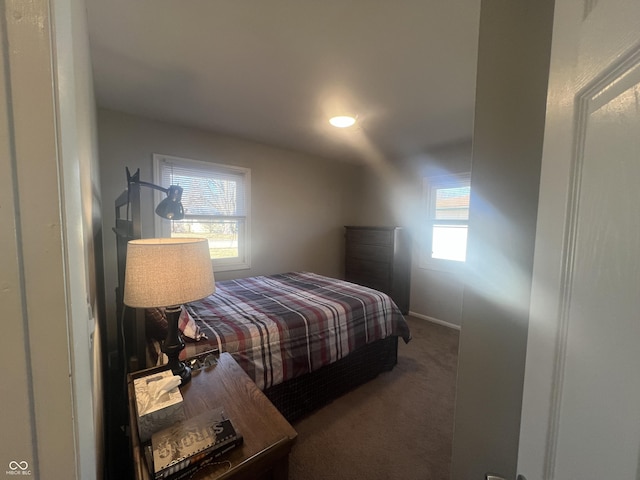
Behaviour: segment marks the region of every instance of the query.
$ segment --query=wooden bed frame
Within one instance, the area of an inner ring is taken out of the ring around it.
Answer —
[[[393,336],[371,343],[336,362],[313,372],[266,389],[264,393],[290,422],[294,421],[330,402],[350,390],[374,378],[381,372],[391,370],[397,362],[398,337]],[[139,170],[132,176],[127,168],[128,189],[117,198],[115,203],[116,215],[116,224],[114,230],[117,240],[118,284],[116,292],[118,319],[122,320],[118,325],[119,352],[123,352],[128,371],[132,372],[151,366],[146,364],[146,351],[147,347],[144,310],[125,308],[122,302],[126,260],[127,241],[141,238],[141,224]]]

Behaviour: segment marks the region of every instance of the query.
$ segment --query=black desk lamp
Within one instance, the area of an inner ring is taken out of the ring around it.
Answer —
[[[171,220],[182,220],[185,216],[183,206],[181,202],[183,188],[176,185],[172,185],[167,188],[162,187],[139,179],[139,170],[132,176],[131,176],[128,168],[126,168],[127,180],[128,184],[137,184],[161,191],[167,194],[167,198],[163,199],[158,205],[155,210],[156,214],[163,218]]]

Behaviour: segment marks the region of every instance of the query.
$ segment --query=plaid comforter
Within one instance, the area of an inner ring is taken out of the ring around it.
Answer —
[[[213,346],[230,353],[261,390],[318,369],[343,357],[361,346],[389,336],[401,336],[407,343],[411,337],[408,326],[398,308],[386,294],[348,282],[305,272],[253,277],[216,283],[216,293],[202,300],[190,303],[186,308]]]

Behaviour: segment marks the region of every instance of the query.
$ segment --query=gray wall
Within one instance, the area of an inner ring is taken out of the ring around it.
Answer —
[[[420,266],[420,252],[425,236],[424,224],[420,221],[424,218],[424,213],[417,218],[418,222],[415,228],[414,252],[412,266],[411,311],[453,325],[460,326],[462,321],[462,296],[464,281],[459,272],[446,271],[424,268]],[[435,175],[458,173],[467,173],[471,171],[471,141],[464,141],[458,143],[446,145],[431,150],[424,155],[411,159],[407,167],[412,174],[409,178],[421,188],[423,178]]]
[[[523,0],[483,0],[481,7],[479,49],[471,185],[471,211],[467,266],[467,278],[463,298],[463,323],[461,331],[455,419],[452,480],[483,480],[486,472],[495,472],[507,479],[515,479],[516,469],[536,220],[553,12],[553,0],[534,2]]]
[[[141,180],[152,181],[152,155],[156,153],[251,168],[251,269],[228,272],[215,272],[216,279],[220,280],[294,270],[306,270],[340,278],[343,274],[344,243],[343,226],[351,221],[351,212],[359,203],[355,194],[363,168],[348,163],[332,161],[192,128],[187,128],[107,110],[99,110],[98,117],[104,229],[103,234],[106,295],[108,316],[111,320],[110,340],[114,338],[116,267],[115,236],[111,230],[115,220],[115,212],[112,206],[116,197],[126,189],[125,166],[133,172],[140,167]],[[152,194],[153,190],[143,187],[143,236],[154,237]]]

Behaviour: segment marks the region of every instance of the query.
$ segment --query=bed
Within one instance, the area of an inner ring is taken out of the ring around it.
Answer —
[[[229,352],[266,395],[291,423],[352,389],[393,368],[397,361],[398,337],[409,343],[411,335],[403,315],[388,295],[356,284],[310,272],[289,272],[217,282],[214,295],[185,306],[179,322],[184,332],[186,347],[182,355],[188,357],[213,348]],[[165,336],[162,311],[128,311],[119,305],[124,321],[122,325],[123,346],[132,346],[126,354],[133,369],[148,367],[155,359],[156,347]],[[129,189],[116,201],[116,227],[119,279],[123,279],[127,240],[140,237],[139,187],[128,173]]]

